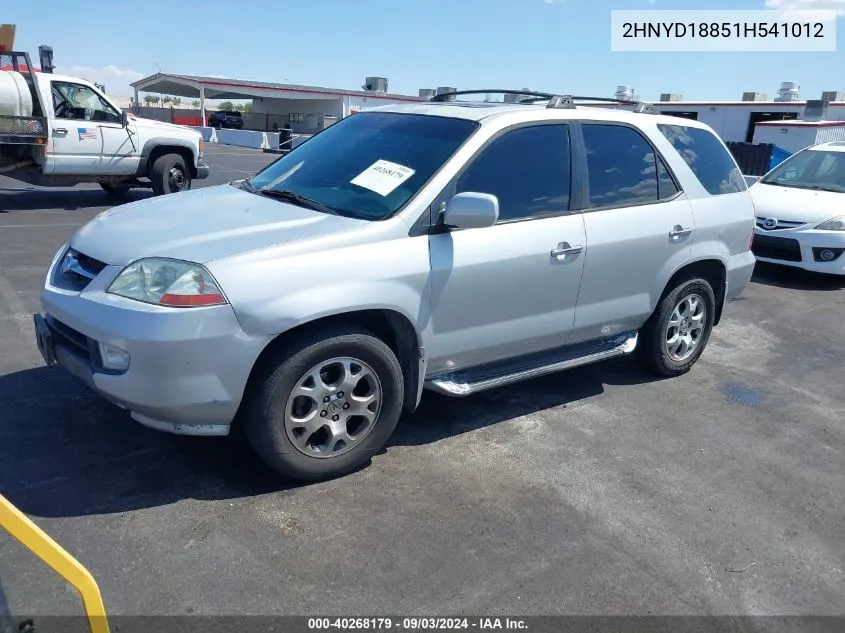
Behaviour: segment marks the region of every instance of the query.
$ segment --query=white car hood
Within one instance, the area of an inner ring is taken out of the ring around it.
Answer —
[[[100,214],[78,230],[71,240],[71,246],[86,255],[111,265],[125,265],[144,257],[164,257],[202,263],[240,253],[295,241],[315,239],[367,226],[369,222],[314,211],[244,191],[232,185],[221,185],[146,199],[119,206]]]
[[[752,195],[758,217],[773,218],[783,221],[791,221],[817,224],[838,216],[845,215],[845,193],[812,190],[765,184],[759,182],[748,188]]]

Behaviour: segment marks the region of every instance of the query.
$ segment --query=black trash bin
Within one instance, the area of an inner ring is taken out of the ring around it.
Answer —
[[[293,132],[289,124],[286,124],[285,127],[279,130],[279,150],[284,153],[291,151],[292,147]]]

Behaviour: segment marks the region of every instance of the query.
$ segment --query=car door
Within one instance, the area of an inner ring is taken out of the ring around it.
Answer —
[[[498,134],[480,150],[444,193],[443,201],[454,194],[469,191],[496,195],[499,202],[499,220],[495,226],[430,235],[429,240],[431,268],[431,312],[428,372],[433,373],[472,366],[564,345],[571,334],[583,264],[585,233],[581,214],[572,210],[573,177],[571,163],[569,126],[562,123],[521,125]]]
[[[584,258],[583,278],[576,311],[572,343],[588,341],[638,329],[654,309],[655,289],[689,258],[695,226],[691,207],[667,163],[642,132],[628,124],[584,121],[575,129],[580,130],[584,149],[578,155],[586,171],[583,215],[588,246]]]
[[[139,162],[138,154],[120,113],[91,88],[85,85],[62,81],[52,81],[51,88],[53,107],[53,117],[50,130],[51,146],[47,164],[47,173],[63,175],[129,175],[134,173]]]

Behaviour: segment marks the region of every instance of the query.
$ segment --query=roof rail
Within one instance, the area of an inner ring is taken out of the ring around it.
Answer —
[[[499,89],[482,89],[480,90],[474,90],[456,91],[438,94],[430,98],[431,102],[439,102],[450,101],[452,97],[460,95],[487,94],[493,93],[498,94],[508,94],[530,96],[537,97],[537,100],[546,100],[557,96],[552,94],[534,91]]]
[[[648,103],[615,98],[584,96],[561,95],[523,90],[516,90],[489,89],[485,90],[474,90],[456,91],[435,95],[429,99],[433,102],[444,102],[451,101],[454,96],[467,95],[488,94],[492,93],[501,94],[521,95],[527,97],[518,101],[519,104],[529,104],[547,101],[546,108],[565,109],[575,108],[578,102],[599,103],[632,106],[637,113],[653,113],[653,106]]]

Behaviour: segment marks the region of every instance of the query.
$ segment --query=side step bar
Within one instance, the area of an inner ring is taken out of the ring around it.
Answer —
[[[571,347],[496,363],[460,372],[452,372],[433,375],[427,378],[425,384],[426,389],[450,396],[464,397],[483,391],[616,357],[632,353],[637,344],[638,336],[637,332],[631,332],[607,340],[576,345]]]

